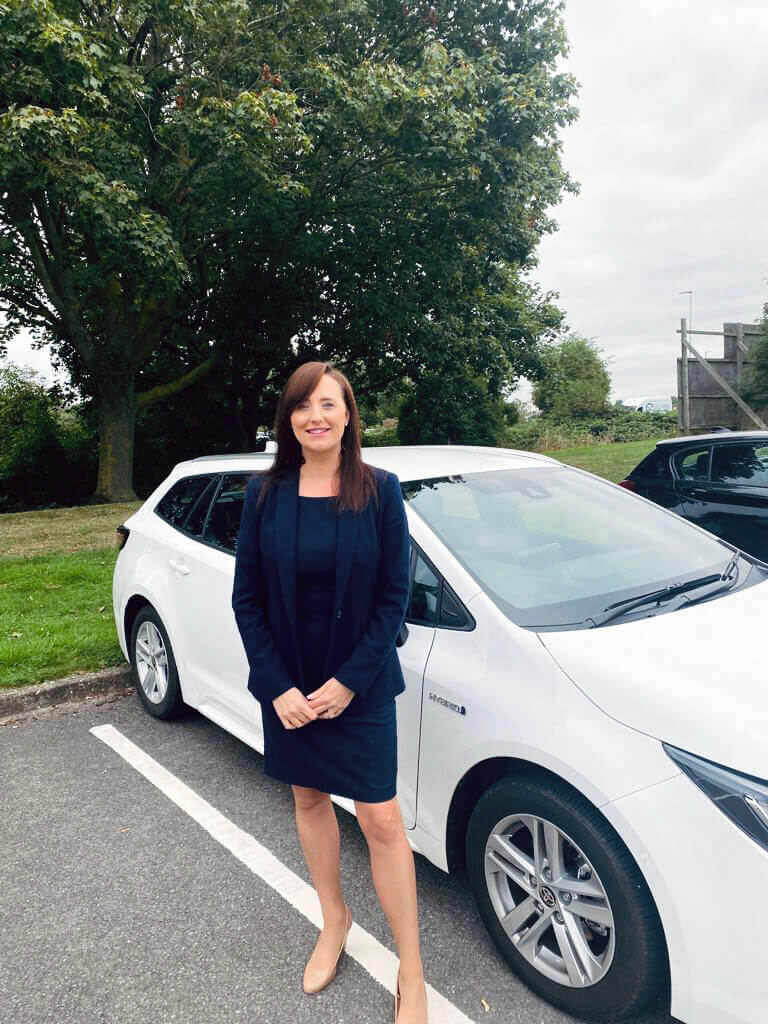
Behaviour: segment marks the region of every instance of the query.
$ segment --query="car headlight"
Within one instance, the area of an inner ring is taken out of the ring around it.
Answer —
[[[664,750],[679,766],[683,771],[715,804],[729,818],[743,831],[766,850],[768,850],[768,782],[730,770],[667,744],[663,743]]]

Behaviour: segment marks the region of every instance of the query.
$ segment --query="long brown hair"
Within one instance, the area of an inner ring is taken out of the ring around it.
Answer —
[[[363,462],[361,454],[361,429],[359,415],[352,388],[346,376],[328,361],[309,361],[299,366],[291,375],[285,385],[278,401],[274,429],[277,450],[273,464],[266,470],[256,473],[262,480],[257,506],[261,504],[270,486],[304,462],[301,446],[293,431],[290,420],[293,410],[313,392],[324,374],[328,374],[339,383],[349,415],[349,420],[342,438],[339,474],[340,478],[338,494],[331,500],[332,507],[338,511],[350,509],[358,512],[365,508],[371,498],[378,500],[376,479],[372,468]]]

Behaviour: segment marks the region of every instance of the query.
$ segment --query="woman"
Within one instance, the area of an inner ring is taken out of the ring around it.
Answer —
[[[397,476],[362,463],[360,421],[353,393],[346,376],[327,362],[311,361],[300,366],[288,380],[278,402],[275,431],[277,451],[273,466],[248,481],[238,541],[232,604],[250,666],[248,689],[260,701],[264,733],[264,771],[292,786],[298,834],[322,910],[323,927],[303,975],[304,992],[317,993],[333,980],[353,920],[341,892],[338,825],[330,793],[354,799],[358,821],[368,842],[373,882],[398,948],[400,963],[395,989],[396,1024],[426,1024],[426,995],[420,951],[415,871],[395,792],[397,763],[395,697],[406,688],[394,644],[405,617],[409,586],[409,533]]]

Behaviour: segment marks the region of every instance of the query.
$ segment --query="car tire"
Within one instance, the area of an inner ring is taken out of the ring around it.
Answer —
[[[131,630],[129,649],[133,679],[140,701],[147,712],[156,718],[166,720],[178,715],[183,705],[183,701],[177,667],[168,635],[160,616],[151,605],[144,605],[137,614]]]
[[[655,996],[667,975],[666,947],[657,911],[644,877],[618,834],[592,805],[567,785],[542,775],[500,779],[483,794],[471,814],[466,839],[466,860],[469,879],[481,918],[506,962],[536,994],[572,1015],[596,1021],[616,1021],[638,1011]]]

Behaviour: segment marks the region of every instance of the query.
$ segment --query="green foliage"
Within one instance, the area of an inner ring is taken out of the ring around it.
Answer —
[[[25,507],[84,499],[87,493],[87,478],[89,441],[77,420],[60,409],[56,388],[48,389],[35,372],[10,365],[0,368],[0,512],[12,511]]]
[[[599,348],[590,340],[573,334],[558,344],[550,346],[543,357],[544,374],[533,390],[533,401],[544,414],[556,418],[563,418],[600,413],[607,407],[611,381],[607,366]]]
[[[547,451],[551,449],[563,449],[600,442],[606,444],[630,442],[673,436],[677,434],[677,417],[675,412],[663,412],[653,413],[639,412],[614,406],[608,408],[600,415],[567,418],[539,415],[506,429],[503,443],[505,447],[527,450]]]
[[[503,413],[506,427],[511,427],[516,425],[523,421],[525,417],[523,404],[516,400],[512,400],[503,403]]]
[[[396,427],[387,427],[385,428],[374,428],[364,431],[362,438],[362,447],[384,447],[388,446],[399,445],[400,443]]]
[[[762,321],[763,335],[751,348],[749,356],[749,363],[744,373],[741,388],[741,393],[747,402],[759,409],[764,409],[768,407],[768,302],[763,308],[763,317]]]
[[[497,398],[503,382],[536,368],[538,342],[553,337],[562,319],[552,300],[523,279],[541,235],[555,229],[548,212],[573,185],[561,166],[559,131],[575,118],[573,77],[556,69],[567,49],[558,0],[409,3],[360,4],[359,0],[318,0],[278,7],[260,0],[129,0],[111,7],[88,0],[0,0],[0,311],[6,316],[0,341],[24,328],[49,341],[82,393],[97,400],[103,423],[123,401],[125,450],[134,413],[190,385],[189,373],[213,371],[246,435],[269,420],[286,373],[306,358],[333,358],[369,392],[459,363],[488,378],[489,394]]]
[[[501,400],[490,397],[487,381],[466,367],[456,366],[451,374],[436,375],[427,373],[415,385],[402,407],[397,429],[401,444],[456,444],[497,445],[504,431],[504,417]]]

